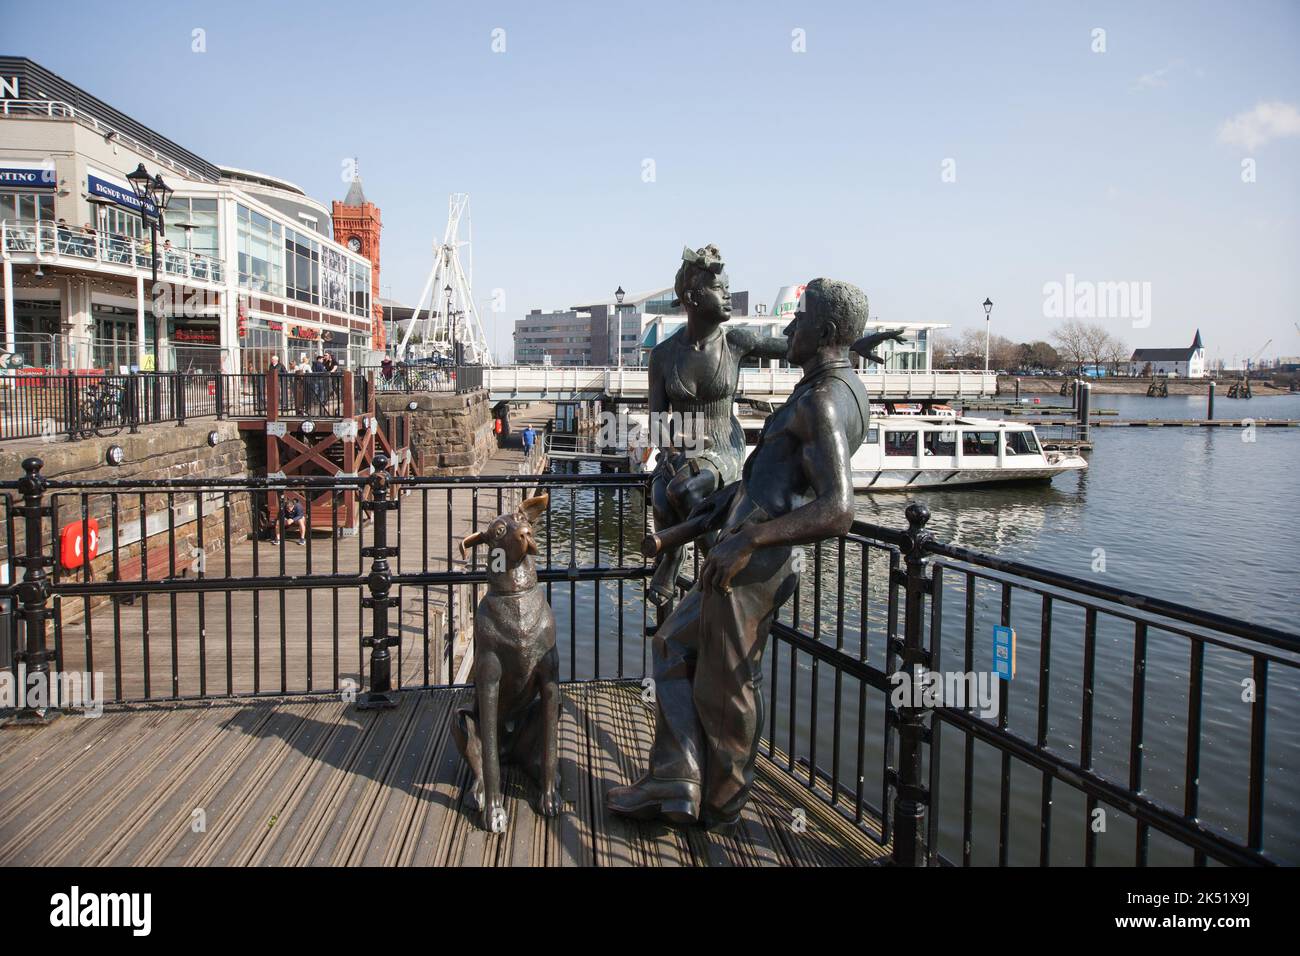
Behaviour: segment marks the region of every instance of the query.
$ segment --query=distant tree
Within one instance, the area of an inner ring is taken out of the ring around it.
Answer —
[[[1126,368],[1132,352],[1122,338],[1110,334],[1107,346],[1107,358],[1110,363],[1112,374],[1119,374],[1121,368]]]
[[[956,335],[949,332],[940,331],[933,334],[932,343],[934,368],[953,369],[959,368],[962,356],[961,347],[961,341]]]
[[[1086,323],[1083,327],[1084,341],[1088,364],[1095,370],[1099,370],[1105,366],[1110,354],[1111,335],[1107,329],[1099,323]]]
[[[1047,342],[1039,340],[1029,344],[1031,367],[1050,371],[1058,368],[1061,363],[1061,357],[1055,348]]]
[[[1075,372],[1081,374],[1083,366],[1089,361],[1089,350],[1087,324],[1077,319],[1067,319],[1053,331],[1052,336],[1056,344],[1060,358],[1068,366],[1073,368]]]
[[[985,339],[985,333],[983,329],[966,328],[962,331],[961,336],[962,368],[971,369],[982,369],[984,361]]]
[[[991,369],[1009,371],[1013,370],[1018,365],[1019,347],[1011,340],[1001,335],[995,335],[990,337],[989,346],[989,360]]]

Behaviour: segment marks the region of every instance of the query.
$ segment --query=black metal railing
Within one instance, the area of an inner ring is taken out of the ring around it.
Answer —
[[[0,391],[0,440],[41,438],[74,440],[96,436],[109,437],[127,429],[134,431],[143,425],[162,423],[183,424],[187,419],[217,416],[222,405],[221,390],[229,377],[213,373],[143,373],[126,375],[57,373],[45,375],[29,375],[16,378],[12,387]]]
[[[474,607],[488,577],[483,551],[462,557],[459,540],[537,489],[550,491],[550,506],[538,529],[540,575],[555,609],[562,662],[571,680],[642,673],[643,606],[638,582],[648,573],[637,547],[647,524],[642,479],[632,476],[389,477],[384,456],[376,456],[381,470],[354,478],[312,478],[82,482],[42,481],[39,511],[26,510],[14,495],[40,478],[39,458],[25,461],[28,478],[3,483],[10,582],[20,582],[23,561],[39,557],[50,570],[41,604],[53,627],[53,656],[60,671],[103,672],[103,699],[112,702],[344,691],[347,686],[386,690],[353,635],[396,635],[391,689],[451,684],[463,659]],[[96,558],[68,566],[61,543],[69,528],[100,541]],[[303,506],[302,536],[281,517],[289,500]],[[37,653],[35,629],[14,647]],[[29,532],[35,515],[41,524],[34,548]],[[391,626],[380,621],[379,612],[392,615]],[[19,594],[17,583],[0,592]]]
[[[849,534],[798,550],[799,587],[773,621],[765,672],[765,754],[801,783],[811,800],[822,800],[887,847],[899,864],[1266,864],[1300,859],[1299,764],[1291,759],[1297,727],[1287,705],[1300,685],[1300,636],[938,542],[927,530],[928,510],[913,503],[905,531],[855,521]],[[380,457],[377,471],[355,477],[96,482],[46,481],[32,458],[21,480],[2,482],[9,585],[0,590],[18,609],[9,637],[17,669],[101,672],[102,699],[117,702],[355,691],[363,705],[384,706],[394,691],[464,682],[473,611],[488,579],[482,553],[460,554],[458,540],[538,488],[550,492],[549,509],[538,530],[538,569],[556,617],[562,676],[569,681],[643,678],[648,672],[646,565],[636,547],[648,523],[645,476],[603,474],[390,478]],[[95,522],[100,546],[91,563],[68,563],[63,538]],[[294,499],[303,505],[302,547],[281,506]],[[1008,648],[1008,680],[997,678],[999,646]],[[1014,645],[995,643],[994,627],[1015,629]]]
[[[455,385],[452,368],[423,365],[403,365],[388,366],[365,366],[360,370],[367,375],[373,377],[374,387],[380,392],[410,393],[440,391],[453,391]]]
[[[76,440],[94,436],[111,437],[125,429],[135,432],[140,426],[163,423],[184,424],[187,420],[206,418],[268,418],[268,375],[260,373],[143,373],[123,375],[87,374],[59,374],[21,376],[12,388],[0,390],[0,440],[38,438]],[[348,414],[344,391],[350,388],[355,415],[369,408],[370,385],[363,376],[339,373],[288,375],[278,377],[278,416],[340,418]]]
[[[913,503],[906,532],[855,521],[850,535],[805,549],[805,569],[795,599],[778,613],[769,658],[768,752],[814,792],[894,847],[894,860],[911,865],[934,864],[1261,864],[1300,859],[1300,807],[1286,797],[1300,787],[1300,769],[1265,762],[1270,745],[1286,751],[1295,735],[1295,719],[1269,702],[1270,687],[1290,698],[1300,686],[1300,636],[939,542],[925,528],[929,510]],[[1009,680],[998,678],[994,627],[1013,628],[1018,670]],[[920,682],[938,697],[903,694]]]
[[[455,369],[455,387],[457,392],[467,392],[483,388],[484,378],[484,365],[458,365]]]

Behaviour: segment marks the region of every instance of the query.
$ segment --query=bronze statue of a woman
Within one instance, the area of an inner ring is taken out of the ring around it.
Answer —
[[[675,295],[687,313],[686,325],[652,349],[649,360],[649,406],[653,423],[652,436],[661,453],[652,486],[652,506],[657,529],[681,524],[696,506],[714,492],[739,478],[745,455],[745,435],[732,410],[742,361],[747,358],[778,359],[786,357],[786,338],[766,337],[747,329],[725,327],[731,315],[728,278],[717,246],[709,245],[698,250],[684,249],[675,280]],[[681,546],[663,550],[646,596],[661,607],[671,601],[683,554]]]

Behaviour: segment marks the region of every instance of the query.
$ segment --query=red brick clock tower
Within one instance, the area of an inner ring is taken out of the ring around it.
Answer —
[[[372,346],[376,351],[385,351],[386,333],[379,293],[381,216],[379,208],[367,200],[362,189],[361,178],[357,176],[352,182],[344,200],[332,202],[332,216],[335,241],[368,258],[371,264]]]

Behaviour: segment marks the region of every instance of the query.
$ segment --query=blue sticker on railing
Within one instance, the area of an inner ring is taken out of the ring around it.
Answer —
[[[1013,628],[1003,625],[996,625],[993,629],[993,650],[994,670],[998,677],[1004,680],[1011,680],[1015,674],[1015,632]]]

